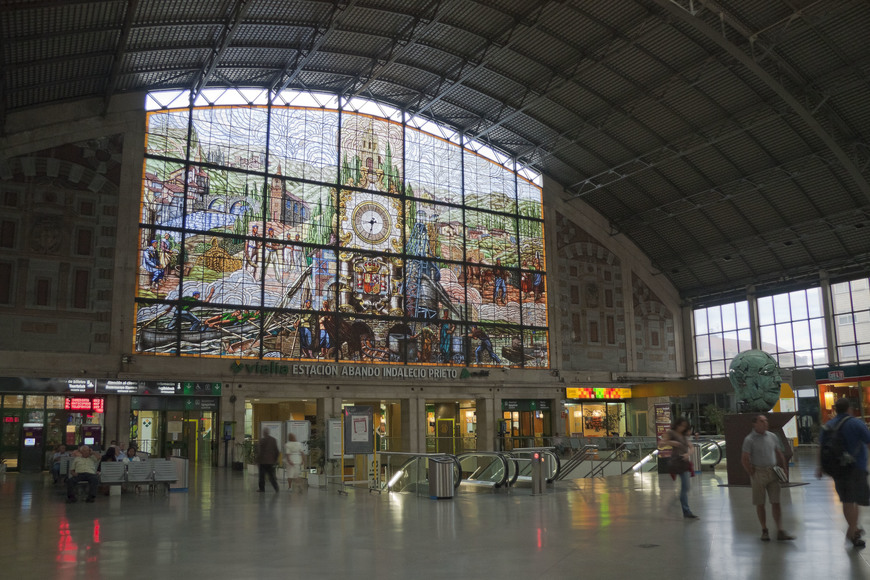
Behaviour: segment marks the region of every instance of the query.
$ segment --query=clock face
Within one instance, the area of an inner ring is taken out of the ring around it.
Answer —
[[[364,242],[375,245],[381,244],[389,237],[392,227],[391,222],[391,218],[385,207],[379,203],[372,201],[364,201],[355,207],[353,211],[351,221],[354,232]]]

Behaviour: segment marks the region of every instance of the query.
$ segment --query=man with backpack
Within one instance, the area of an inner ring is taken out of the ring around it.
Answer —
[[[858,525],[859,505],[864,506],[870,505],[870,489],[867,478],[868,445],[870,445],[870,431],[863,420],[853,417],[850,411],[850,400],[841,397],[835,404],[836,416],[825,424],[820,437],[819,465],[816,471],[817,478],[821,478],[823,472],[834,478],[835,488],[843,506],[843,513],[848,525],[846,537],[855,547],[862,548],[867,544],[861,537],[864,532]]]

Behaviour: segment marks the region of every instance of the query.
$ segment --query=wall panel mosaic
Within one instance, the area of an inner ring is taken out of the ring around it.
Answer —
[[[327,106],[310,106],[316,99],[283,93],[273,98],[273,105],[207,106],[153,110],[148,113],[139,238],[140,265],[136,299],[136,348],[138,352],[168,355],[542,368],[549,367],[546,266],[541,186],[480,152],[463,149],[458,142],[402,121],[401,114],[374,115],[372,106],[341,107],[337,99],[321,99]]]

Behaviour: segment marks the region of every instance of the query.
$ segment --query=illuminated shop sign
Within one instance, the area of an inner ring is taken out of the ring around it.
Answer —
[[[93,399],[85,397],[65,397],[64,409],[70,411],[85,412],[104,413],[104,399],[99,398]]]
[[[566,388],[566,399],[626,399],[631,398],[631,388]]]

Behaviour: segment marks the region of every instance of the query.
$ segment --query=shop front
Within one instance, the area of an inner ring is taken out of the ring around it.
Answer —
[[[549,445],[553,434],[551,430],[552,423],[551,416],[553,401],[546,399],[503,399],[502,404],[502,415],[499,433],[502,440],[502,449],[509,451],[516,448],[539,447]]]
[[[840,398],[848,398],[856,410],[856,414],[866,421],[870,421],[870,375],[848,377],[844,371],[830,371],[828,379],[818,381],[818,397],[820,409],[820,419],[822,425],[835,416],[834,404]]]
[[[477,414],[475,400],[430,401],[426,401],[426,451],[432,453],[444,453],[455,454],[477,450]]]
[[[631,397],[631,388],[567,388],[566,392],[565,413],[565,433],[574,438],[587,437],[618,437],[626,435],[626,405],[625,401]]]
[[[96,381],[73,379],[68,380],[54,379],[0,378],[0,456],[5,462],[7,469],[13,471],[40,471],[48,467],[48,458],[57,446],[63,444],[70,448],[85,444],[90,445],[99,451],[104,445],[104,433],[106,397],[96,395]]]

